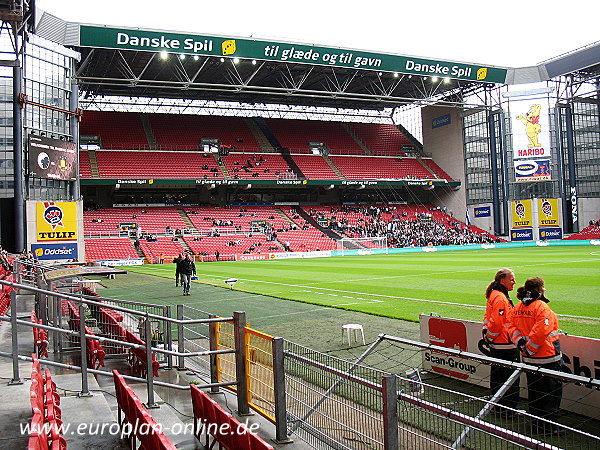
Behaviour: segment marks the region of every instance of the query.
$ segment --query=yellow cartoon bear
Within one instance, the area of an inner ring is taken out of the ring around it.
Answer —
[[[526,133],[528,137],[529,141],[528,147],[541,147],[538,136],[541,131],[541,126],[539,123],[539,118],[541,109],[541,105],[537,104],[532,104],[529,110],[525,115],[520,115],[516,118],[521,121],[525,125],[526,129]]]

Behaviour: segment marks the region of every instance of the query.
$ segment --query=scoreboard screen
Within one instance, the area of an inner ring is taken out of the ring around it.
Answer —
[[[29,172],[33,177],[72,181],[76,180],[77,168],[77,151],[76,144],[72,142],[40,136],[29,135],[28,153]]]

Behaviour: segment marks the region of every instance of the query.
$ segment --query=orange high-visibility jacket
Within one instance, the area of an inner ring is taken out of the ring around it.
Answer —
[[[562,359],[559,338],[561,333],[559,329],[557,316],[543,300],[539,299],[533,300],[525,299],[516,305],[508,319],[507,326],[511,340],[516,343],[521,339],[525,339],[525,345],[522,349],[522,362],[540,365],[558,361]]]
[[[515,348],[515,345],[512,343],[508,334],[508,330],[505,326],[509,315],[513,308],[511,303],[504,293],[498,290],[492,290],[486,304],[486,311],[484,317],[483,328],[486,339],[491,347],[497,349],[502,349]]]

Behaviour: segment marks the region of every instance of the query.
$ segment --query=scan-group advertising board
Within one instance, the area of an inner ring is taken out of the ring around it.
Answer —
[[[478,344],[482,334],[482,323],[480,322],[433,316],[420,315],[420,333],[422,342],[471,353],[480,354]],[[460,357],[446,354],[441,351],[426,348],[422,353],[423,369],[476,385],[489,387],[489,366],[465,357]],[[600,353],[600,339],[596,339],[569,335],[560,336],[561,347],[565,363],[565,372],[585,377],[600,379],[600,362],[597,357]],[[597,416],[600,403],[600,391],[584,386],[573,383],[565,383],[563,387],[563,395],[562,408],[576,413],[591,417]],[[522,397],[526,391],[526,380],[524,374],[520,381]]]

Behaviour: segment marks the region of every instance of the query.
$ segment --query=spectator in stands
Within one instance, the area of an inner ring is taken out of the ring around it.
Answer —
[[[178,287],[180,279],[183,287],[183,278],[181,277],[180,266],[181,263],[184,259],[183,255],[181,252],[177,257],[173,259],[173,264],[174,262],[176,266],[175,277],[175,286]]]
[[[216,250],[215,253],[215,257],[216,261],[219,261],[220,254],[218,250]]]
[[[557,316],[548,305],[549,300],[544,296],[545,288],[543,279],[539,277],[526,279],[525,285],[517,289],[517,297],[520,301],[515,307],[508,319],[508,328],[511,337],[521,352],[522,362],[543,368],[558,371],[562,371],[564,364],[559,338],[561,333],[559,327]],[[560,379],[534,372],[527,372],[529,413],[535,417],[556,421],[560,408],[563,387]],[[564,430],[534,419],[533,425],[538,433],[562,434]]]
[[[181,263],[179,264],[179,268],[182,279],[183,295],[190,295],[190,291],[191,277],[196,275],[196,268],[190,254],[186,253],[185,257]]]
[[[519,352],[509,335],[507,325],[507,320],[513,309],[513,305],[508,292],[513,290],[515,282],[514,272],[507,268],[502,268],[496,272],[495,278],[486,289],[485,296],[487,300],[482,332],[484,343],[489,349],[489,356],[512,362],[519,362]],[[490,387],[493,395],[499,390],[515,370],[492,364],[490,376]],[[515,409],[519,398],[519,380],[517,379],[498,402],[502,405]],[[503,408],[499,408],[497,413],[510,413]]]
[[[12,271],[12,265],[8,257],[8,252],[1,247],[0,248],[0,263],[4,269],[4,270],[8,271]]]

